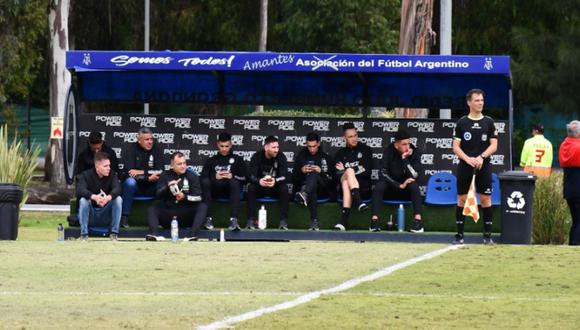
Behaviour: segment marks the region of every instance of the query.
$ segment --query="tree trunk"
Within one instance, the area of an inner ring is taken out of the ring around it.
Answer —
[[[71,76],[65,66],[66,52],[68,49],[68,23],[70,0],[51,0],[49,4],[49,25],[50,37],[49,50],[50,64],[49,81],[50,117],[63,117],[66,97],[68,89],[71,83]],[[65,181],[62,148],[62,139],[51,139],[47,157],[50,161],[46,164],[50,164],[47,169],[50,179],[50,186],[56,188],[66,187]]]
[[[429,54],[435,38],[435,33],[432,29],[433,6],[434,0],[403,0],[401,7],[401,20],[399,50],[399,54],[415,54],[420,55]],[[395,108],[396,118],[428,118],[428,109]]]
[[[258,51],[266,51],[267,47],[267,41],[268,19],[268,0],[261,0],[260,13],[260,35],[259,46]],[[264,110],[263,105],[258,105],[255,109],[256,112],[263,112]]]

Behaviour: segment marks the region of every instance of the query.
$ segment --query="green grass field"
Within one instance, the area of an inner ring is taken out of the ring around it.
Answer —
[[[22,219],[18,242],[0,242],[0,329],[91,328],[150,328],[189,329],[295,299],[311,292],[329,288],[445,246],[429,244],[359,243],[315,242],[269,243],[199,242],[185,243],[129,241],[111,242],[104,240],[56,242],[56,224],[64,220],[60,215],[26,214]],[[231,325],[238,329],[372,329],[395,328],[552,328],[576,329],[580,323],[579,249],[566,246],[490,246],[470,245],[410,266],[378,279],[335,294],[324,295],[305,304]]]

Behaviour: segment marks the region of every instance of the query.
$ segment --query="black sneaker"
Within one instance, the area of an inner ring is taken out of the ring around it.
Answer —
[[[281,219],[279,225],[279,229],[282,230],[288,230],[288,226],[287,221],[286,219]]]
[[[378,223],[379,223],[378,219],[371,219],[369,229],[369,231],[374,232],[380,232],[381,230]]]
[[[301,191],[297,193],[296,194],[296,198],[295,198],[297,203],[304,206],[307,206],[308,194],[305,192]]]
[[[357,208],[359,212],[363,212],[367,211],[369,207],[366,203],[362,202],[358,205],[358,208]]]
[[[311,224],[309,228],[310,231],[318,231],[319,229],[319,224],[317,219],[313,219],[311,222]]]
[[[185,242],[197,241],[198,239],[197,237],[193,236],[189,237],[184,237],[183,240]]]
[[[346,227],[343,224],[339,223],[337,224],[333,227],[334,230],[341,231],[346,231]]]
[[[414,220],[411,228],[410,231],[414,233],[423,233],[424,231],[423,222],[420,220]]]
[[[485,237],[484,235],[483,240],[483,244],[486,245],[493,245],[495,244],[492,238],[490,237]]]
[[[255,230],[256,228],[255,224],[253,219],[248,219],[246,226],[246,229],[251,230]]]
[[[206,221],[204,225],[205,229],[210,230],[214,229],[213,221],[212,217],[206,217]]]
[[[230,225],[228,229],[232,231],[240,231],[241,229],[241,227],[239,226],[237,218],[230,218]]]
[[[128,216],[126,215],[122,215],[121,220],[121,227],[126,229],[130,227],[129,225]]]
[[[464,240],[463,235],[457,234],[456,234],[452,243],[452,244],[457,245],[462,245],[464,244]]]

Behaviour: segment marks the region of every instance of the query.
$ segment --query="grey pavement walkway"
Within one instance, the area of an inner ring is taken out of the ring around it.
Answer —
[[[71,206],[67,205],[62,205],[40,204],[25,204],[21,209],[22,211],[45,212],[69,212]]]

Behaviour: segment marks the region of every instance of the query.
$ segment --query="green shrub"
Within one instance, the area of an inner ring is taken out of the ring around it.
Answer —
[[[544,178],[538,178],[535,185],[533,212],[533,227],[532,236],[534,244],[562,244],[566,243],[570,226],[570,215],[568,207],[563,195],[563,173],[553,173],[550,177]]]
[[[0,183],[11,183],[18,184],[24,192],[21,207],[26,202],[28,195],[27,188],[31,179],[36,166],[36,161],[40,151],[39,147],[29,152],[22,147],[22,142],[16,137],[10,140],[7,127],[4,125],[0,127]]]

